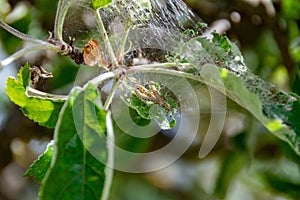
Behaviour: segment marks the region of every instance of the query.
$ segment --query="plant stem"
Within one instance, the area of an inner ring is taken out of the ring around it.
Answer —
[[[63,34],[63,26],[66,15],[69,8],[71,4],[72,0],[59,0],[57,9],[55,21],[54,28],[54,38],[63,43],[62,32]]]
[[[107,140],[108,157],[107,164],[105,170],[105,181],[101,198],[101,200],[106,200],[108,199],[111,186],[113,177],[114,165],[114,150],[115,140],[114,136],[113,125],[111,117],[111,113],[112,112],[108,111],[106,117],[107,138],[106,142]]]
[[[194,75],[179,71],[167,69],[161,69],[161,67],[169,67],[178,66],[178,64],[174,63],[161,63],[157,64],[152,64],[136,66],[129,69],[125,72],[125,76],[127,75],[131,75],[141,73],[150,73],[165,74],[183,77],[199,81],[204,82],[203,78],[201,78],[201,76],[194,77],[196,76]],[[91,80],[83,86],[83,90],[84,88],[85,90],[90,83],[97,86],[106,80],[118,77],[120,77],[120,73],[124,73],[124,70],[116,69],[115,71],[111,72],[107,72],[100,75]],[[28,88],[27,94],[30,96],[35,96],[43,98],[50,98],[56,100],[66,100],[68,96],[61,95],[57,95],[46,93],[36,90],[32,88]],[[104,110],[108,110],[114,95],[117,89],[121,83],[121,80],[118,80],[118,81],[114,83],[103,108]]]
[[[46,44],[47,42],[37,39],[33,38],[26,34],[20,32],[7,24],[2,20],[0,18],[0,26],[6,30],[7,31],[19,38],[23,40],[28,41],[33,43],[42,44]]]
[[[187,78],[197,80],[199,80],[199,77],[195,78],[195,75],[184,72],[173,70],[167,69],[163,69],[161,68],[166,68],[178,66],[178,64],[174,63],[155,63],[157,64],[152,64],[140,65],[132,67],[131,67],[126,70],[126,68],[118,68],[113,71],[104,73],[94,78],[84,85],[83,88],[85,89],[88,85],[90,83],[94,85],[98,85],[102,83],[104,81],[108,79],[115,78],[119,78],[123,72],[125,76],[144,72],[147,73],[155,73],[159,74],[160,73],[173,75]],[[190,65],[188,63],[184,65]]]
[[[86,89],[89,83],[93,84],[94,85],[98,85],[104,81],[108,79],[113,78],[117,76],[115,73],[111,72],[107,72],[107,73],[102,74],[94,78],[87,83],[83,86],[83,89]]]
[[[125,71],[125,75],[130,74],[138,73],[141,71],[147,71],[147,69],[148,69],[154,73],[156,72],[159,73],[157,68],[167,67],[171,67],[178,66],[178,64],[174,63],[155,63],[157,64],[152,64],[140,65],[129,68],[126,71],[125,70],[127,68],[118,68],[113,71],[104,73],[94,78],[84,85],[83,88],[86,88],[89,83],[91,83],[95,85],[98,85],[104,81],[111,78],[120,77],[120,74],[124,73],[124,71]],[[169,71],[175,71],[175,73],[180,71],[170,70],[169,70],[165,73],[169,73]]]
[[[115,93],[119,86],[120,86],[121,82],[119,79],[116,83],[115,81],[110,92],[105,102],[104,106],[104,110],[108,110],[109,107],[111,103]]]
[[[23,56],[28,53],[39,50],[50,50],[58,52],[60,51],[60,48],[51,44],[44,42],[45,43],[33,45],[22,49],[16,52],[7,58],[1,61],[0,64],[0,70],[6,66],[11,63],[15,60]]]
[[[192,64],[188,63],[184,63],[180,64],[176,63],[156,63],[152,64],[147,64],[134,66],[133,68],[166,68],[180,66],[192,66]]]
[[[117,66],[117,60],[112,47],[110,42],[105,28],[102,20],[100,14],[99,9],[98,9],[94,11],[95,13],[98,26],[102,35],[102,37],[104,41],[106,47],[112,64],[113,66]]]
[[[145,66],[139,65],[141,66],[132,67],[131,69],[127,70],[126,75],[129,75],[141,73],[150,73],[161,74],[165,74],[177,76],[190,79],[199,81],[204,82],[204,79],[200,76],[196,76],[192,74],[172,69],[163,69],[158,67],[166,66],[165,67],[169,64],[167,63],[165,63],[160,65],[154,64],[153,67],[148,67],[151,65],[143,65]],[[177,64],[176,66],[178,66]]]
[[[124,55],[125,49],[125,47],[129,32],[130,29],[127,29],[124,37],[123,38],[123,42],[120,49],[119,56],[121,56],[122,60],[121,58],[121,63],[123,66],[124,62],[124,57],[125,53]]]

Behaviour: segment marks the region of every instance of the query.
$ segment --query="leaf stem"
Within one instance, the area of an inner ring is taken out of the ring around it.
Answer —
[[[117,60],[112,47],[110,42],[105,28],[99,11],[101,10],[99,9],[98,9],[94,11],[96,16],[97,23],[101,33],[106,47],[112,64],[113,66],[117,66]]]
[[[105,181],[101,198],[101,200],[106,200],[108,199],[111,186],[113,178],[114,164],[114,148],[115,140],[113,128],[113,125],[111,117],[111,113],[109,110],[106,115],[106,119],[107,137],[107,141],[108,157],[107,164],[105,170]]]
[[[60,51],[60,48],[56,46],[49,43],[43,42],[45,43],[33,45],[28,47],[26,47],[16,52],[7,58],[1,61],[0,64],[0,70],[17,59],[23,56],[28,53],[39,50],[52,50],[58,52]]]
[[[123,57],[124,58],[123,56],[125,55],[124,51],[125,53],[125,48],[126,42],[129,34],[129,30],[131,29],[127,29],[124,38],[123,36],[123,41],[121,46],[120,49],[119,55],[122,57],[121,63],[123,66],[124,63]]]
[[[26,95],[30,97],[36,97],[45,98],[53,100],[60,100],[64,101],[68,99],[68,96],[66,95],[59,95],[47,93],[40,91],[30,87],[28,87],[26,91]]]

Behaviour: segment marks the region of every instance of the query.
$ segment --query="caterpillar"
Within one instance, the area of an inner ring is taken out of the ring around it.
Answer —
[[[156,88],[155,85],[151,85],[151,91],[150,91],[142,85],[136,84],[136,88],[135,93],[138,98],[144,101],[149,101],[159,105],[159,106],[163,107],[168,110],[170,111],[172,109],[169,103],[167,103],[159,93]]]

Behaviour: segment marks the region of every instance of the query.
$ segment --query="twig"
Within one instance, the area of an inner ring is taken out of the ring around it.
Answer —
[[[46,42],[35,38],[33,38],[26,34],[20,32],[7,24],[2,20],[0,18],[0,26],[12,34],[21,39],[24,40],[34,43],[41,44],[46,44]]]
[[[0,64],[0,70],[17,59],[23,56],[28,53],[39,50],[52,50],[58,52],[60,51],[60,48],[54,45],[45,42],[41,44],[38,44],[24,48],[16,52],[7,58],[1,61]]]
[[[70,6],[72,2],[72,0],[59,0],[57,9],[55,21],[54,28],[54,38],[63,43],[62,35],[63,31],[63,26],[65,18],[65,17]]]

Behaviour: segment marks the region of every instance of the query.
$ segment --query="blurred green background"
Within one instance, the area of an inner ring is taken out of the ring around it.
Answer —
[[[196,142],[179,160],[170,166],[154,173],[144,174],[129,174],[115,171],[110,200],[151,200],[155,199],[164,200],[187,199],[191,200],[230,199],[260,199],[264,200],[279,199],[300,199],[300,157],[291,150],[288,145],[280,141],[271,134],[244,109],[229,101],[226,123],[221,137],[212,152],[203,159],[198,158],[198,154],[201,144]],[[209,25],[224,24],[228,37],[237,44],[245,57],[248,67],[257,75],[286,91],[291,91],[300,95],[300,0],[186,0],[187,5]],[[19,67],[27,61],[33,65],[43,65],[54,74],[54,78],[44,83],[41,89],[44,90],[65,93],[70,89],[79,67],[67,58],[47,52],[39,52],[35,54],[30,54],[15,62],[0,72],[0,200],[29,200],[36,199],[39,185],[33,180],[23,177],[23,173],[44,149],[52,137],[53,131],[39,126],[26,118],[14,104],[10,103],[5,94],[5,81],[8,75],[15,75]],[[6,17],[6,22],[20,31],[37,38],[48,39],[48,31],[52,31],[55,16],[57,0],[31,0],[17,1],[0,0],[0,15]],[[0,28],[0,59],[6,57],[27,44]],[[154,149],[170,140],[167,135],[159,134],[154,137],[149,148]]]

